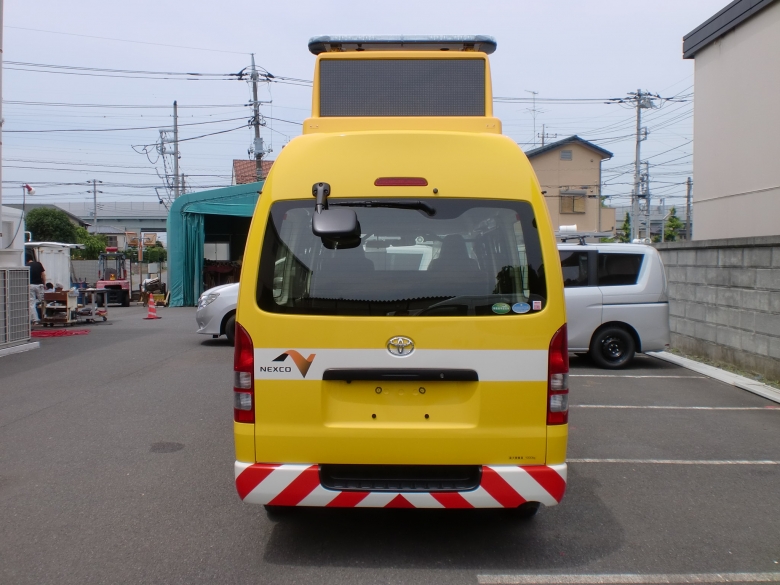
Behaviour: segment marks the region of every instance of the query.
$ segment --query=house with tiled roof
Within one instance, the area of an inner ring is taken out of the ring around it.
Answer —
[[[613,232],[616,226],[614,209],[601,206],[601,169],[602,161],[612,158],[613,153],[575,135],[525,152],[539,180],[555,230],[560,230],[561,226],[576,226],[576,232]]]
[[[233,159],[232,184],[236,185],[252,183],[258,181],[256,169],[256,163],[255,159],[243,160]],[[262,170],[262,178],[264,179],[269,173],[274,161],[270,160],[261,160]]]

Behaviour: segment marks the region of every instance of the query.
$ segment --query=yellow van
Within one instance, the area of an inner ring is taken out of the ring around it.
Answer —
[[[565,491],[568,400],[568,364],[566,322],[561,269],[549,215],[532,167],[516,143],[501,134],[501,122],[492,116],[492,94],[488,56],[496,47],[491,37],[319,37],[308,45],[316,56],[312,115],[275,161],[257,205],[245,251],[237,311],[234,395],[235,471],[237,492],[244,502],[264,504],[271,514],[289,506],[457,508],[510,508],[523,517],[560,501]]]

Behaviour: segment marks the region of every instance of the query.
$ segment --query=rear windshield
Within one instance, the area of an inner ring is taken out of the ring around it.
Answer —
[[[526,202],[473,199],[378,200],[330,199],[330,206],[348,206],[357,213],[361,229],[361,245],[347,249],[327,249],[311,230],[314,200],[281,201],[273,204],[263,244],[257,294],[259,308],[269,312],[327,315],[416,316],[516,315],[541,310],[547,296],[539,237],[531,205]]]

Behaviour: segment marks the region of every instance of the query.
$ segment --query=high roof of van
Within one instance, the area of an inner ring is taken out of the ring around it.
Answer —
[[[309,49],[317,55],[312,92],[312,116],[303,123],[303,134],[320,133],[379,131],[440,131],[501,134],[501,122],[493,116],[492,85],[488,55],[496,49],[496,41],[489,36],[354,37],[317,37],[310,40]]]

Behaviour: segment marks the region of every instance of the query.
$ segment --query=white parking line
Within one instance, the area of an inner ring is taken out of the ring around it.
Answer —
[[[477,579],[479,584],[505,584],[540,585],[581,584],[585,585],[618,584],[640,585],[671,584],[737,583],[773,583],[780,582],[780,573],[701,573],[699,574],[593,574],[571,575],[478,575]]]
[[[680,379],[704,379],[708,377],[704,376],[682,375],[638,375],[616,374],[570,374],[569,377],[582,377],[605,378],[667,378],[671,379],[675,378]]]
[[[774,460],[677,460],[655,459],[608,459],[586,458],[575,458],[571,459],[567,459],[567,463],[592,463],[597,464],[601,463],[614,464],[665,464],[688,465],[780,465],[780,461]]]
[[[647,409],[670,410],[701,410],[724,411],[761,411],[772,410],[780,412],[780,406],[746,407],[718,407],[696,406],[667,406],[645,405],[592,405],[584,404],[582,405],[570,405],[571,408],[587,408],[610,409]]]

